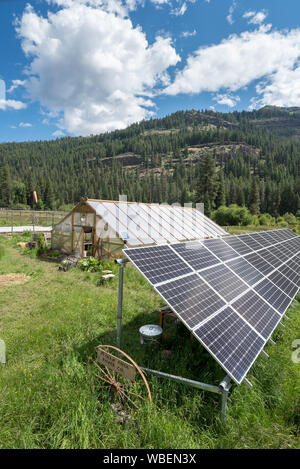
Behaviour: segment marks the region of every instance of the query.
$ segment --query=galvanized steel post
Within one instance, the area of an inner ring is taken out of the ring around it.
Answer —
[[[115,260],[115,262],[119,267],[119,273],[118,294],[118,301],[117,322],[117,347],[120,348],[122,329],[122,316],[123,294],[123,288],[124,268],[124,264],[129,261],[127,260],[129,259],[119,259]]]
[[[219,388],[221,392],[221,419],[222,423],[226,423],[227,413],[227,409],[228,397],[231,386],[231,380],[229,376],[227,375],[222,381],[219,385]]]

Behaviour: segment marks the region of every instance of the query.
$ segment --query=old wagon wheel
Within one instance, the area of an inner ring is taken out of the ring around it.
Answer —
[[[138,409],[142,402],[148,401],[152,405],[152,399],[149,386],[144,374],[141,369],[131,357],[117,347],[109,345],[100,345],[95,347],[96,357],[89,357],[87,364],[88,373],[94,378],[93,381],[98,389],[106,389],[110,391],[112,395],[116,397],[120,406],[132,406]]]

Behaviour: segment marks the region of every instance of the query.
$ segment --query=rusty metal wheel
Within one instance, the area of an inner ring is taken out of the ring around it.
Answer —
[[[117,347],[109,345],[100,345],[95,348],[96,356],[88,358],[87,366],[87,370],[93,381],[93,385],[98,389],[104,389],[110,391],[111,395],[115,397],[117,401],[122,407],[126,406],[138,408],[144,402],[148,402],[152,405],[152,398],[150,388],[143,372],[134,360],[128,355]]]

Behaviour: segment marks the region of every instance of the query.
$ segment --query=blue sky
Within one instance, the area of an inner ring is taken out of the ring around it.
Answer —
[[[151,116],[160,117],[182,109],[211,109],[224,112],[261,107],[265,105],[300,106],[300,2],[295,0],[77,0],[0,0],[0,55],[1,59],[0,78],[0,142],[51,139],[67,135],[89,135],[124,127],[131,123]]]

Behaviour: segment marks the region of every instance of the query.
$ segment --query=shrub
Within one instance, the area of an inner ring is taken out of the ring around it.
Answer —
[[[274,226],[276,222],[275,218],[273,217],[269,214],[268,213],[264,213],[259,217],[259,221],[260,225]]]
[[[102,262],[99,260],[91,256],[84,259],[81,259],[79,262],[79,268],[84,271],[89,272],[98,272],[102,270]]]
[[[276,225],[279,227],[288,227],[288,224],[282,216],[278,216],[280,217],[277,217],[276,221]]]
[[[253,215],[252,218],[252,225],[257,226],[260,224],[259,217],[257,215]]]
[[[287,223],[292,225],[293,224],[297,224],[297,218],[291,213],[285,213],[283,216],[284,219]]]
[[[249,225],[253,223],[253,217],[247,208],[247,207],[243,206],[241,207],[235,204],[233,204],[228,207],[224,206],[220,206],[217,210],[212,213],[212,217],[214,221],[220,225],[225,225],[244,226]]]
[[[44,237],[42,233],[39,233],[37,236],[37,254],[40,255],[44,253],[47,248],[46,243]]]

